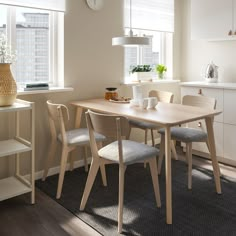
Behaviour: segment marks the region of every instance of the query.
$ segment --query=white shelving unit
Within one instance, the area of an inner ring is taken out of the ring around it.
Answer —
[[[0,107],[0,113],[5,112],[15,112],[15,136],[13,139],[3,140],[0,141],[0,158],[3,157],[15,155],[15,175],[0,180],[0,201],[13,197],[26,193],[31,193],[31,203],[34,204],[35,202],[35,179],[34,177],[35,167],[35,112],[34,103],[22,100],[17,99],[13,105],[5,107]],[[20,115],[21,111],[30,111],[30,127],[25,127],[30,129],[31,133],[29,141],[20,136]],[[20,154],[25,152],[30,152],[30,168],[29,179],[25,178],[20,172]]]

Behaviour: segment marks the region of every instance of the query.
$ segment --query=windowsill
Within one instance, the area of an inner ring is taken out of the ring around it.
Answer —
[[[65,92],[73,91],[75,89],[71,87],[51,87],[47,90],[35,90],[29,91],[19,90],[17,91],[17,95],[22,95],[35,94],[50,93]]]
[[[158,84],[173,83],[180,83],[180,80],[164,79],[160,80],[156,80],[148,81],[127,81],[120,84],[122,85],[145,85]]]

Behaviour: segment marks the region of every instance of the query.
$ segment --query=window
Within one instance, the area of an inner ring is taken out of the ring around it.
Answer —
[[[40,6],[35,8],[30,5],[30,8],[21,6],[19,2],[26,2],[28,5],[29,0],[12,1],[13,5],[11,3],[0,0],[0,33],[6,34],[10,45],[16,50],[17,60],[12,65],[12,72],[19,88],[26,83],[39,82],[46,82],[53,86],[64,86],[63,70],[65,69],[60,65],[64,65],[64,56],[58,57],[59,55],[63,55],[64,47],[63,37],[64,32],[63,28],[64,14],[63,12],[56,11],[53,9],[45,9]],[[15,4],[16,1],[18,5]]]
[[[173,42],[174,20],[174,0],[148,0],[150,1],[138,0],[132,1],[132,18],[130,22],[130,0],[125,0],[124,8],[124,12],[125,32],[127,36],[129,29],[132,22],[132,28],[134,35],[150,37],[152,42],[151,45],[145,46],[126,46],[124,50],[125,79],[126,83],[130,81],[130,72],[131,68],[137,65],[142,65],[146,64],[150,65],[154,68],[158,64],[165,64],[167,67],[167,72],[166,76],[170,78],[172,77],[173,65],[172,66],[173,56]]]

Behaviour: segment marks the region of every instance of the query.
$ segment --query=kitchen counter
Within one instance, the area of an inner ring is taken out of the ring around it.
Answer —
[[[183,87],[197,87],[214,88],[231,89],[233,90],[236,89],[236,83],[224,83],[220,82],[214,83],[210,83],[203,81],[195,81],[191,82],[184,82],[180,83],[180,86]]]

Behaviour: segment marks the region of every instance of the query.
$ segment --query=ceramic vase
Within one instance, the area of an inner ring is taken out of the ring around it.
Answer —
[[[9,106],[13,104],[16,98],[17,94],[17,88],[16,83],[11,72],[10,65],[12,64],[8,63],[0,63],[0,106]]]

